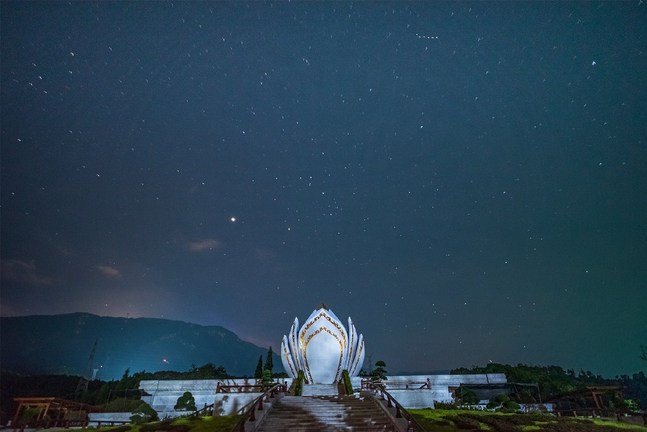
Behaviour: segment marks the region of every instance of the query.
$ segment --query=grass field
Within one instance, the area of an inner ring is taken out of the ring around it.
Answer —
[[[612,420],[563,417],[559,419],[555,416],[543,414],[507,414],[467,410],[420,409],[422,410],[408,410],[428,432],[461,432],[482,430],[497,432],[647,432],[647,426],[643,426],[619,422]],[[239,416],[222,416],[220,417],[189,417],[137,425],[127,425],[119,427],[104,427],[97,430],[99,432],[230,432],[238,420]]]
[[[423,409],[419,410],[408,410],[428,432],[461,432],[479,430],[487,430],[499,432],[633,432],[647,432],[647,426],[643,426],[619,422],[612,420],[577,418],[558,418],[554,416],[545,414],[507,414],[465,410],[442,410]]]

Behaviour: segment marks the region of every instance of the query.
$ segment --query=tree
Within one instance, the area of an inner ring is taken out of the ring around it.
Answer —
[[[273,383],[273,378],[272,373],[270,370],[266,369],[263,372],[262,378],[262,382],[264,386],[271,386]]]
[[[461,394],[462,404],[467,405],[473,405],[478,404],[479,400],[477,396],[474,391],[468,388],[461,387]]]
[[[647,362],[647,347],[645,346],[641,346],[641,353],[640,357],[642,360]]]
[[[372,379],[376,381],[386,380],[387,379],[386,374],[388,373],[386,369],[385,370],[386,364],[383,360],[378,360],[375,364],[375,368],[372,372]]]
[[[196,370],[195,374],[194,379],[206,379],[223,378],[227,378],[228,375],[224,367],[220,366],[216,366],[211,363],[207,363]]]
[[[120,380],[117,383],[114,390],[115,393],[121,392],[125,392],[130,389],[134,389],[138,387],[140,378],[137,373],[132,376],[129,375],[129,369],[126,369]]]
[[[271,373],[273,370],[273,354],[272,347],[270,346],[268,351],[266,359],[264,368],[265,370],[269,370]]]
[[[124,372],[121,378],[120,382],[123,382],[128,380],[129,376],[129,368],[127,368]]]
[[[259,379],[263,378],[263,357],[262,354],[259,358],[254,375],[254,378]]]
[[[178,398],[175,406],[174,407],[175,410],[196,411],[197,409],[195,402],[195,398],[193,396],[191,392],[187,391],[183,393],[183,395]]]
[[[506,413],[511,413],[516,412],[520,409],[520,405],[514,401],[510,399],[508,395],[504,394],[500,394],[490,401],[486,406],[489,409]]]

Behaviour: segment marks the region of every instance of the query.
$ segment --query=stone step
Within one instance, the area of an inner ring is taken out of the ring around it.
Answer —
[[[318,396],[322,395],[329,396],[335,396],[339,394],[338,385],[336,384],[304,384],[302,390],[302,396]]]
[[[372,400],[354,396],[327,396],[303,397],[285,396],[275,402],[272,407],[261,421],[256,430],[260,432],[311,431],[351,431],[358,432],[397,431],[388,417]]]

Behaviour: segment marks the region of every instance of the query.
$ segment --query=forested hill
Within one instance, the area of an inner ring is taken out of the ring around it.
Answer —
[[[244,341],[231,331],[219,326],[203,326],[184,322],[160,319],[105,317],[84,313],[44,316],[0,317],[0,338],[2,345],[0,352],[0,363],[3,369],[26,374],[56,374],[81,375],[86,373],[89,358],[96,341],[96,347],[92,367],[97,369],[96,378],[104,380],[119,379],[125,370],[154,372],[164,370],[186,371],[197,365],[209,363],[224,367],[229,374],[237,376],[253,375],[260,355],[266,355],[268,347],[259,347]],[[280,360],[277,356],[274,360],[275,372],[282,371]]]
[[[589,386],[612,385],[619,385],[624,387],[624,397],[639,402],[642,409],[647,409],[647,376],[641,371],[630,376],[626,375],[608,378],[593,374],[589,371],[582,371],[576,372],[570,368],[566,370],[558,366],[531,366],[520,364],[516,366],[496,363],[489,363],[486,367],[459,368],[452,370],[451,374],[488,373],[505,373],[508,382],[521,383],[538,383],[543,401],[554,395],[566,393]]]

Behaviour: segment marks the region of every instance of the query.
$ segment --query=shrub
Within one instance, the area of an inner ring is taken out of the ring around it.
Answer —
[[[297,380],[295,387],[295,396],[301,396],[302,394],[303,388],[303,384],[305,377],[303,370],[299,370]]]
[[[502,404],[502,407],[497,410],[506,413],[514,413],[520,410],[520,405],[514,401],[510,400],[508,400]]]
[[[519,410],[520,408],[519,404],[511,400],[510,397],[504,394],[501,394],[490,400],[486,406],[490,410],[494,409],[495,410],[507,413],[513,413]]]
[[[141,404],[134,410],[132,412],[133,415],[130,418],[131,422],[135,424],[139,424],[157,420],[158,418],[157,412],[149,405],[145,402],[141,402]]]
[[[462,397],[462,404],[469,405],[473,405],[478,403],[479,401],[478,397],[476,396],[475,392],[469,389],[463,389],[461,399]]]
[[[435,409],[450,410],[455,410],[459,408],[453,403],[449,403],[438,401],[434,401],[434,405]]]
[[[345,393],[348,395],[353,394],[353,389],[352,384],[349,373],[347,369],[342,370],[342,378],[345,390]]]
[[[191,392],[187,391],[183,393],[183,395],[178,398],[175,406],[174,407],[175,410],[196,411],[197,409],[195,402],[195,398],[193,396]]]

